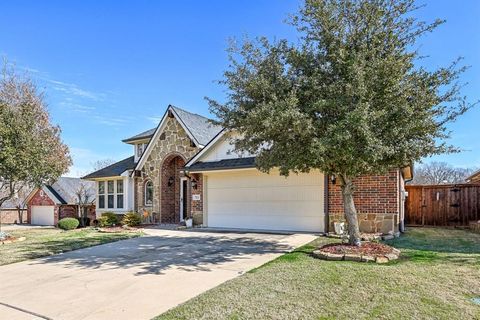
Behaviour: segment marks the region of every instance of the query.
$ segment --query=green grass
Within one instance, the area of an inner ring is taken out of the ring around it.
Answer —
[[[57,254],[59,253],[121,240],[139,236],[141,232],[102,233],[92,228],[79,229],[67,231],[52,228],[43,229],[27,229],[7,232],[16,237],[26,237],[25,241],[16,242],[0,245],[0,265],[4,265],[25,260]]]
[[[387,242],[403,251],[401,259],[384,265],[338,261],[324,261],[313,258],[310,254],[313,248],[334,240],[324,238],[320,238],[294,252],[284,255],[265,265],[202,294],[156,318],[159,319],[480,319],[480,307],[471,301],[471,297],[480,297],[480,235],[461,230],[428,229],[411,228],[403,237]]]

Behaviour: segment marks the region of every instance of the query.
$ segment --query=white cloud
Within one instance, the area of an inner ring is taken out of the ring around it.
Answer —
[[[88,99],[96,101],[101,101],[105,99],[105,94],[96,93],[82,89],[77,85],[72,83],[68,83],[47,78],[42,79],[51,84],[52,84],[51,88],[57,91],[65,93],[69,95]]]
[[[151,117],[146,117],[146,119],[150,121],[156,125],[158,125],[160,122],[162,118],[162,116],[149,116]]]

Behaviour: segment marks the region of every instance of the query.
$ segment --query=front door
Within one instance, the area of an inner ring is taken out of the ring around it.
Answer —
[[[188,197],[187,193],[188,189],[188,181],[186,178],[182,178],[181,180],[180,205],[180,215],[181,221],[185,220],[187,217],[187,205]]]

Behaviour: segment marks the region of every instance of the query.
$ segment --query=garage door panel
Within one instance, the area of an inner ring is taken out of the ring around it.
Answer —
[[[274,186],[276,187],[248,188],[236,188],[234,187],[219,189],[208,188],[212,191],[208,194],[212,202],[230,202],[255,201],[259,202],[272,201],[307,201],[312,200],[321,202],[324,196],[322,192],[319,192],[319,186]]]
[[[35,225],[54,225],[54,206],[32,206],[31,209],[31,223]]]
[[[208,225],[214,227],[260,229],[303,231],[323,231],[324,225],[324,175],[317,171],[307,174],[291,175],[286,178],[273,173],[269,175],[253,171],[241,171],[233,173],[219,173],[209,174],[207,178],[207,215]]]
[[[226,202],[211,204],[209,208],[209,216],[220,215],[228,215],[234,218],[239,215],[243,216],[248,215],[253,217],[263,215],[271,216],[275,215],[286,216],[291,216],[291,215],[304,217],[306,216],[317,217],[322,215],[324,211],[317,208],[322,205],[322,203],[311,201],[290,201],[286,202],[236,202],[228,203]],[[238,207],[242,207],[242,213],[239,213]]]
[[[234,219],[232,219],[224,215],[220,215],[211,217],[212,221],[208,223],[225,228],[244,228],[251,229],[274,230],[297,231],[304,231],[317,232],[322,229],[323,219],[319,219],[316,217],[303,218],[299,220],[294,217],[264,216],[253,216],[247,215],[243,216],[239,216]],[[272,229],[272,219],[276,219],[276,223]],[[255,219],[255,225],[252,227],[252,219]],[[282,222],[278,220],[282,218]]]

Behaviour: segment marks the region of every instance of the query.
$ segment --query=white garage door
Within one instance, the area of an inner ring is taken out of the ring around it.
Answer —
[[[54,206],[32,206],[31,209],[31,213],[32,217],[31,219],[31,223],[35,225],[54,225]]]
[[[206,201],[207,223],[208,227],[236,228],[274,230],[323,232],[324,228],[324,175],[317,171],[306,174],[292,174],[287,178],[280,176],[276,171],[268,175],[255,170],[247,170],[224,173],[208,173],[206,180]]]

